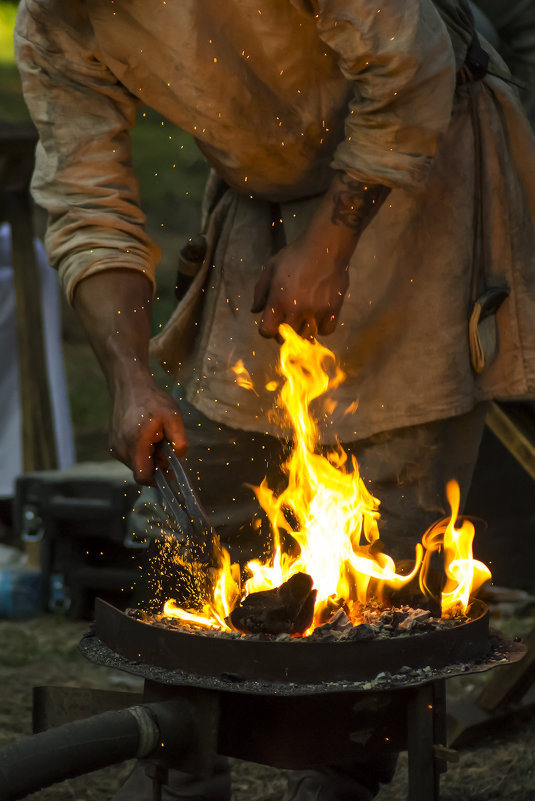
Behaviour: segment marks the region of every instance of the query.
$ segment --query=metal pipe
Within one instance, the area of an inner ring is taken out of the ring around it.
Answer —
[[[80,775],[133,758],[147,757],[158,750],[163,756],[170,752],[174,760],[189,747],[193,725],[193,720],[189,704],[178,699],[166,702],[136,706],[122,710],[106,712],[86,719],[77,721],[19,740],[0,751],[0,801],[15,801],[57,782]]]

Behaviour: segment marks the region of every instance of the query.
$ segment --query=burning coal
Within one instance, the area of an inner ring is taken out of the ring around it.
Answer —
[[[311,413],[311,403],[344,380],[333,353],[318,342],[301,339],[290,326],[282,325],[279,371],[283,381],[276,401],[293,431],[293,449],[282,469],[287,479],[286,488],[276,496],[265,480],[254,490],[271,523],[273,545],[270,558],[263,562],[252,560],[247,565],[248,579],[241,585],[239,568],[231,563],[227,552],[221,548],[218,569],[213,581],[211,600],[198,609],[183,609],[170,599],[165,605],[163,615],[200,628],[227,630],[241,629],[235,609],[250,610],[264,602],[277,605],[288,591],[281,589],[303,581],[293,578],[304,573],[312,583],[304,595],[309,615],[302,615],[289,633],[310,634],[341,608],[353,626],[363,624],[362,611],[372,599],[380,599],[385,591],[398,591],[416,580],[425,595],[430,596],[429,567],[432,553],[440,551],[444,556],[445,582],[440,601],[442,617],[465,614],[472,596],[491,575],[485,565],[473,559],[472,548],[474,529],[470,522],[462,521],[458,528],[459,488],[454,481],[446,487],[452,516],[434,525],[416,546],[412,570],[403,574],[397,572],[393,559],[383,552],[378,527],[380,502],[367,490],[354,457],[350,459],[340,445],[324,455],[320,450],[317,424]],[[254,391],[253,383],[241,362],[235,371],[241,385]],[[281,543],[289,541],[295,544],[290,553]]]

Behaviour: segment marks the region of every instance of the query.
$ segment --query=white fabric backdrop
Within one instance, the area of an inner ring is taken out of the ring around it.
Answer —
[[[9,224],[3,223],[0,227],[0,498],[13,497],[15,479],[22,471],[21,414],[15,300],[11,260],[11,245]],[[63,359],[61,337],[60,307],[56,273],[50,268],[43,245],[39,240],[35,240],[37,258],[41,287],[42,310],[45,341],[45,350],[49,380],[59,468],[63,469],[72,465],[75,459],[72,427]]]

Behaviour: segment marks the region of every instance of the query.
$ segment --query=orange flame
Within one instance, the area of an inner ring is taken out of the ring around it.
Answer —
[[[482,562],[473,559],[472,547],[475,531],[473,524],[467,520],[461,520],[460,528],[455,528],[460,506],[460,490],[457,482],[451,481],[447,483],[446,491],[451,510],[451,517],[438,522],[425,533],[422,541],[426,549],[426,553],[420,579],[420,585],[423,591],[428,593],[427,578],[430,557],[433,552],[441,550],[444,552],[444,569],[446,577],[446,583],[441,595],[441,611],[443,616],[452,616],[465,613],[469,605],[470,599],[491,576],[489,569]]]
[[[233,609],[240,601],[240,569],[238,564],[231,564],[230,557],[228,551],[216,542],[214,546],[214,559],[218,564],[215,579],[213,583],[211,599],[203,604],[201,609],[190,610],[179,607],[174,599],[169,599],[164,605],[163,616],[177,619],[193,627],[230,631],[231,629],[225,620]]]
[[[282,325],[280,331],[283,341],[280,357],[280,370],[285,380],[278,398],[294,430],[293,450],[283,469],[289,479],[286,489],[276,497],[264,481],[256,490],[258,500],[270,519],[275,543],[274,554],[269,565],[254,562],[247,564],[253,575],[244,585],[247,593],[274,588],[297,572],[305,572],[312,576],[317,590],[316,622],[329,601],[337,598],[365,603],[371,578],[397,588],[411,580],[417,571],[422,560],[422,547],[417,545],[414,570],[407,576],[397,575],[392,559],[379,551],[374,554],[372,545],[380,538],[377,526],[379,501],[368,491],[361,478],[354,457],[349,466],[347,455],[340,445],[325,455],[319,452],[317,425],[310,412],[312,402],[341,382],[345,375],[336,365],[333,353],[316,341],[311,342],[298,336],[290,326]],[[281,529],[291,536],[299,546],[299,554],[292,556],[281,551],[280,536]]]
[[[177,619],[193,627],[197,627],[206,629],[221,630],[219,629],[228,630],[228,627],[224,621],[221,622],[211,615],[209,610],[204,609],[199,614],[195,614],[178,607],[174,599],[169,599],[164,605],[163,615],[166,617]]]
[[[397,574],[393,559],[382,551],[378,527],[380,502],[366,489],[354,457],[349,458],[340,445],[328,450],[320,448],[318,428],[311,410],[316,400],[344,380],[345,375],[338,367],[333,353],[315,340],[302,339],[289,325],[279,328],[282,339],[279,372],[284,380],[276,400],[293,429],[293,449],[282,469],[287,477],[287,487],[277,497],[264,480],[260,486],[253,488],[271,523],[273,541],[272,556],[267,562],[251,561],[246,565],[250,576],[241,590],[238,565],[231,565],[228,551],[219,548],[219,569],[212,587],[213,598],[199,610],[182,610],[172,600],[166,603],[164,613],[194,626],[229,630],[228,616],[245,594],[278,587],[298,571],[312,576],[317,595],[313,627],[325,621],[329,613],[342,606],[354,624],[361,622],[362,607],[372,595],[380,597],[383,586],[398,589],[418,575],[422,590],[430,596],[427,580],[430,557],[434,551],[444,550],[446,583],[442,597],[442,614],[449,615],[466,613],[471,596],[490,576],[489,569],[472,558],[473,525],[465,520],[458,530],[455,525],[459,508],[459,488],[453,481],[447,489],[452,512],[451,519],[435,525],[424,535],[423,544],[416,545],[414,567],[408,575]],[[254,391],[248,372],[240,360],[233,368],[239,384]],[[283,543],[294,543],[285,551]]]
[[[242,360],[240,358],[231,368],[236,376],[236,383],[241,387],[245,389],[250,390],[257,394],[251,377]]]
[[[344,412],[344,416],[348,415],[353,414],[358,410],[359,402],[357,399],[350,404],[348,406],[345,410]]]

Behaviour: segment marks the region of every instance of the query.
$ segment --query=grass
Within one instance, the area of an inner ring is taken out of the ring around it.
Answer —
[[[157,273],[157,288],[153,314],[153,331],[168,318],[174,307],[174,293],[175,273],[178,254],[187,236],[198,231],[200,223],[200,204],[208,167],[192,138],[147,107],[139,112],[137,125],[132,134],[133,164],[140,183],[141,205],[147,217],[147,231],[162,250],[162,260]],[[65,343],[64,352],[78,461],[105,459],[107,454],[107,435],[110,404],[106,387],[95,358],[71,312],[65,308]],[[0,123],[28,122],[30,118],[22,96],[21,83],[14,60],[12,38],[16,12],[16,3],[0,0]]]

